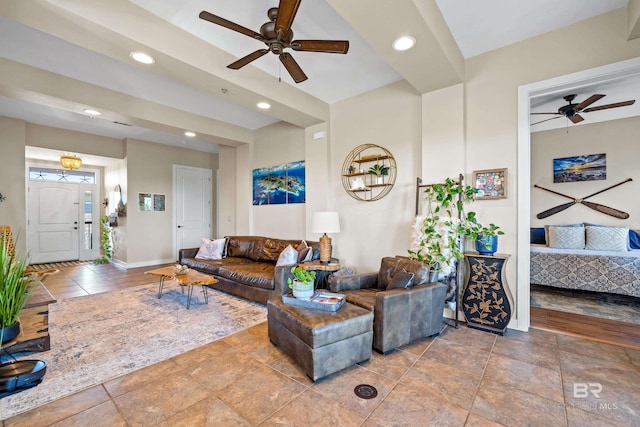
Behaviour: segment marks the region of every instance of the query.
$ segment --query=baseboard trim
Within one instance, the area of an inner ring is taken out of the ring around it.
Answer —
[[[161,264],[177,263],[178,262],[174,259],[150,260],[137,262],[133,263],[129,263],[118,260],[113,259],[111,262],[119,266],[126,268],[126,269],[142,267],[153,266]]]

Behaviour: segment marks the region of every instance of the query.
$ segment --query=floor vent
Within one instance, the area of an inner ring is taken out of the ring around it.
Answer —
[[[357,386],[356,386],[354,390],[354,393],[359,397],[363,399],[371,399],[376,397],[378,393],[376,388],[370,385],[365,384],[361,384]]]

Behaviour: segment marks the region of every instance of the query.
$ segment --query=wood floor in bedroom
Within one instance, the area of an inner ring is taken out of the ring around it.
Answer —
[[[584,338],[604,343],[617,345],[634,349],[640,349],[640,326],[630,323],[558,311],[535,307],[530,307],[530,322],[532,328]]]

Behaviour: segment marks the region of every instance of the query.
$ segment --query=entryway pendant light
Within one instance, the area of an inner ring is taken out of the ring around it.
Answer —
[[[82,165],[82,160],[78,157],[74,155],[64,155],[60,157],[60,163],[64,168],[71,169],[79,169]]]

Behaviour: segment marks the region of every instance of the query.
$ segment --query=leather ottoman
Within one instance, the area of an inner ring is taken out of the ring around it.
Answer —
[[[274,297],[267,302],[269,340],[297,363],[306,375],[314,381],[360,362],[368,360],[371,356],[373,333],[373,312],[347,302],[335,312],[330,312],[284,304],[281,297]]]

